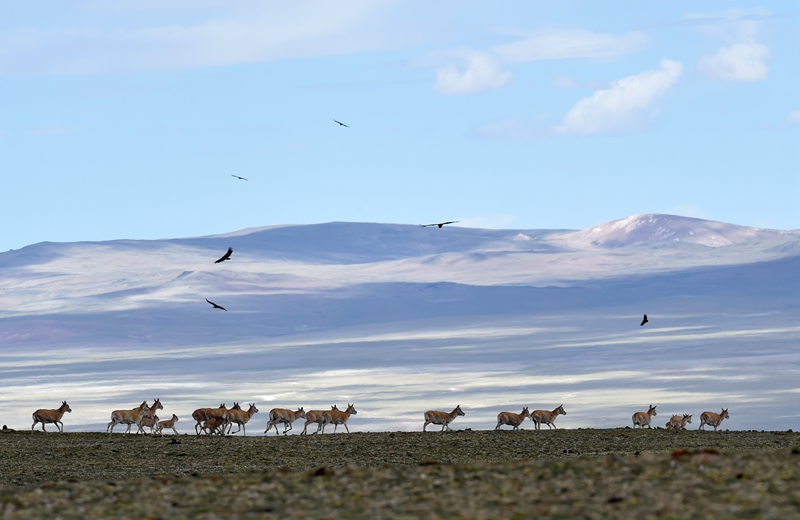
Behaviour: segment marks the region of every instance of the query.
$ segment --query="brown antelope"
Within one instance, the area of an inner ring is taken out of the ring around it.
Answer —
[[[239,403],[235,402],[231,408],[222,413],[222,417],[224,421],[223,434],[228,433],[232,427],[233,419],[236,413],[242,411]]]
[[[144,427],[150,427],[152,435],[154,428],[158,421],[158,418],[155,411],[163,409],[160,399],[156,399],[153,404],[153,405],[143,411],[142,415],[136,423],[138,428],[137,433],[140,433],[144,434]]]
[[[208,434],[209,435],[217,434],[220,435],[224,435],[225,419],[220,416],[212,416],[203,422],[202,426],[200,431]]]
[[[246,430],[245,425],[258,410],[254,404],[251,403],[247,411],[240,410],[241,408],[230,411],[226,416],[229,424],[228,434],[232,428],[232,424],[236,423],[238,426],[237,432],[233,432],[233,434],[237,433],[241,429],[246,437]]]
[[[349,434],[349,429],[346,424],[351,414],[356,416],[357,412],[353,404],[348,404],[346,411],[340,411],[337,409],[330,410],[323,413],[322,432],[324,435],[324,429],[327,424],[334,424],[334,433],[336,433],[336,429],[339,424],[343,425]]]
[[[307,435],[307,428],[309,424],[314,423],[318,424],[317,430],[313,434],[317,433],[321,430],[324,419],[323,414],[328,410],[308,410],[305,415],[306,421],[304,425],[304,429],[301,435]],[[332,405],[331,410],[338,410],[337,405]]]
[[[172,428],[176,436],[179,434],[174,424],[179,420],[177,415],[173,414],[171,419],[167,420],[160,421],[157,423],[157,427],[155,433],[159,435],[163,436],[162,430],[165,428]]]
[[[225,403],[223,403],[217,408],[202,408],[195,410],[192,414],[192,416],[197,422],[195,426],[196,434],[199,435],[201,426],[203,422],[209,420],[213,416],[218,416],[224,414],[226,410]]]
[[[276,431],[276,435],[281,434],[278,430],[277,423],[284,423],[284,435],[292,429],[292,423],[299,418],[306,418],[306,414],[302,406],[296,411],[292,411],[288,409],[275,408],[269,411],[269,419],[265,433],[266,435],[270,429],[274,426]]]
[[[107,433],[113,433],[113,428],[120,423],[129,425],[125,434],[129,433],[132,424],[137,424],[143,414],[147,408],[147,401],[143,401],[143,403],[137,408],[130,410],[116,410],[111,413],[111,422],[108,423],[107,429]]]
[[[48,423],[54,423],[61,434],[63,431],[63,423],[60,421],[64,413],[72,411],[66,401],[63,401],[61,406],[57,409],[40,409],[35,411],[32,415],[33,421],[34,421],[31,430],[32,434],[37,423],[42,423],[42,430],[46,433],[45,424]]]
[[[557,429],[554,423],[558,415],[567,415],[566,411],[563,409],[563,405],[561,405],[552,411],[542,410],[535,410],[530,416],[535,425],[535,430],[540,430],[542,424],[547,424],[549,429],[552,427]]]
[[[673,415],[670,419],[666,424],[666,429],[685,430],[687,424],[691,424],[692,415],[688,414],[683,414],[683,416],[677,415]]]
[[[453,421],[458,416],[465,416],[465,413],[461,409],[459,404],[451,413],[436,411],[428,411],[424,413],[424,417],[425,421],[423,427],[424,433],[428,424],[434,424],[443,426],[441,431],[450,430],[449,423]]]
[[[720,414],[715,413],[707,411],[702,413],[700,417],[701,419],[701,423],[699,429],[704,431],[704,426],[707,424],[714,427],[715,432],[719,426],[724,419],[729,419],[728,410],[723,408]]]
[[[147,434],[144,429],[149,427],[151,430],[150,434],[153,434],[158,422],[159,422],[159,418],[156,414],[151,415],[146,412],[142,416],[141,420],[138,424],[139,429],[138,429],[137,433]]]
[[[530,412],[526,406],[519,415],[512,412],[502,412],[497,415],[497,425],[495,430],[499,430],[502,425],[511,425],[515,431],[526,417],[530,417]]]
[[[637,425],[642,429],[645,425],[649,428],[651,428],[651,423],[652,417],[657,416],[656,410],[656,406],[650,405],[647,412],[637,412],[633,414],[632,419],[634,429]]]

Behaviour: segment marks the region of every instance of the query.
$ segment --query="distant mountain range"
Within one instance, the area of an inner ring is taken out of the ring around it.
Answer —
[[[22,428],[33,409],[67,399],[75,412],[64,421],[90,430],[104,427],[109,410],[161,396],[166,415],[188,416],[192,407],[228,401],[257,402],[264,413],[271,404],[285,406],[357,402],[359,414],[351,423],[364,429],[414,429],[425,408],[463,406],[468,415],[458,420],[468,427],[494,427],[492,416],[502,409],[565,405],[564,427],[626,425],[631,414],[654,401],[675,407],[674,413],[691,413],[694,407],[731,406],[731,428],[757,426],[739,412],[758,403],[782,418],[776,424],[797,428],[790,398],[800,361],[795,346],[800,337],[797,309],[800,232],[759,229],[678,216],[649,214],[633,216],[583,230],[503,230],[341,222],[313,225],[264,227],[215,236],[176,239],[36,244],[0,254],[0,421]],[[230,246],[234,251],[230,262],[214,263]],[[228,313],[210,307],[206,298],[227,307]],[[651,317],[648,326],[638,326],[644,312]]]

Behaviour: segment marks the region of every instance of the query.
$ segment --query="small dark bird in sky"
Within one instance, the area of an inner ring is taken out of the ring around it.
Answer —
[[[240,180],[243,180],[248,181],[248,179],[237,175],[232,174],[230,175]]]
[[[230,246],[227,251],[222,257],[215,261],[215,265],[216,264],[223,262],[227,260],[230,260],[233,250]]]
[[[206,301],[210,304],[216,309],[221,309],[227,312],[227,309],[211,301],[206,298]]]
[[[646,314],[644,314],[643,319],[640,325],[640,326],[644,326],[649,321]]]
[[[429,227],[436,226],[440,229],[445,225],[457,223],[460,221],[447,221],[449,222],[435,223],[431,224],[421,225],[421,227]]]
[[[350,128],[349,127],[349,125],[347,125],[339,121],[334,119],[334,121],[340,125],[341,126]]]

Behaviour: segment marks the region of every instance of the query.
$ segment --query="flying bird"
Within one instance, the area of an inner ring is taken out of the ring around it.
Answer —
[[[248,179],[237,175],[232,174],[230,175],[240,180],[243,180],[248,181]]]
[[[649,321],[646,314],[644,314],[643,319],[640,325],[640,326],[644,326]]]
[[[227,260],[230,260],[233,250],[230,246],[227,251],[222,257],[215,261],[215,265],[216,264],[223,262]]]
[[[460,221],[447,221],[449,222],[435,223],[431,224],[421,225],[421,227],[429,227],[436,226],[440,229],[445,225],[457,223]]]
[[[227,309],[211,301],[206,298],[206,301],[210,304],[216,309],[221,309],[227,312]]]
[[[341,126],[350,128],[349,127],[349,125],[347,125],[339,121],[334,119],[334,121],[340,125]]]

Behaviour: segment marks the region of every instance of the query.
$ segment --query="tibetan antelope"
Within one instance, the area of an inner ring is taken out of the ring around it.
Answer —
[[[199,435],[202,427],[202,423],[209,420],[212,417],[222,416],[227,411],[225,404],[224,402],[217,408],[200,408],[195,410],[192,414],[192,416],[197,422],[195,426],[196,434]]]
[[[699,430],[704,430],[704,426],[707,424],[714,427],[715,432],[724,419],[729,419],[728,410],[723,408],[720,414],[715,413],[707,411],[702,413],[700,417],[701,418],[701,422]]]
[[[691,424],[692,415],[688,414],[683,414],[683,416],[677,415],[673,415],[670,419],[666,424],[666,429],[685,430],[687,424]]]
[[[299,418],[306,418],[306,414],[302,406],[296,411],[292,411],[288,409],[275,408],[269,411],[269,419],[265,433],[266,435],[270,429],[274,426],[276,431],[276,435],[281,434],[278,430],[277,424],[282,423],[284,424],[284,435],[292,429],[292,423]]]
[[[309,424],[314,423],[318,424],[317,430],[313,434],[317,433],[321,430],[323,423],[324,419],[323,414],[328,410],[308,410],[305,416],[306,420],[303,431],[300,435],[307,435],[307,428]],[[338,410],[337,405],[332,405],[331,410]]]
[[[219,416],[213,416],[202,422],[200,431],[208,434],[209,435],[217,434],[220,435],[224,435],[224,430],[226,425],[224,417]]]
[[[552,427],[557,429],[554,423],[558,415],[567,415],[566,411],[563,409],[563,405],[561,405],[552,411],[542,410],[535,410],[530,416],[535,425],[535,430],[540,430],[542,424],[547,424],[549,429]]]
[[[637,412],[633,414],[632,419],[634,429],[637,425],[642,429],[645,425],[649,428],[651,428],[651,423],[652,417],[657,416],[656,410],[656,406],[650,405],[647,412]]]
[[[42,430],[46,433],[45,424],[48,423],[54,423],[61,434],[63,431],[63,423],[60,421],[64,413],[72,411],[66,401],[63,401],[61,406],[57,409],[40,409],[35,411],[32,415],[33,421],[34,421],[31,430],[32,434],[37,423],[42,423]]]
[[[155,433],[159,435],[163,436],[162,430],[165,428],[170,428],[174,430],[175,435],[180,435],[179,434],[174,424],[179,420],[177,415],[173,414],[171,419],[168,420],[158,421]]]
[[[137,433],[141,433],[144,434],[144,427],[151,427],[151,435],[159,419],[158,418],[155,411],[160,410],[164,409],[159,399],[156,399],[151,407],[145,410],[144,411],[139,419],[136,423],[138,428]]]
[[[423,427],[424,433],[428,424],[434,424],[443,426],[441,431],[450,430],[449,423],[453,421],[458,416],[465,416],[465,413],[461,409],[459,404],[451,413],[436,411],[428,411],[424,413],[424,417],[425,421]]]
[[[346,411],[341,411],[332,409],[323,413],[322,432],[324,435],[324,429],[327,424],[334,424],[334,433],[336,433],[336,429],[339,424],[343,425],[349,434],[349,429],[347,426],[347,421],[351,415],[356,415],[357,412],[353,404],[348,404]]]
[[[232,424],[235,423],[238,425],[238,430],[232,434],[238,433],[241,429],[246,437],[246,430],[245,425],[258,410],[254,404],[251,403],[247,411],[241,410],[241,408],[229,411],[226,415],[229,425],[228,434],[232,428]]]
[[[147,401],[143,401],[143,403],[137,408],[130,410],[116,410],[111,413],[111,422],[108,423],[107,429],[107,433],[113,433],[113,428],[118,424],[127,424],[128,426],[126,433],[129,433],[132,424],[137,424],[143,414],[147,408]]]
[[[521,413],[517,414],[512,412],[502,412],[497,415],[497,424],[494,430],[499,430],[502,425],[508,425],[513,426],[513,430],[517,430],[526,417],[530,417],[530,413],[527,407],[524,407]]]

